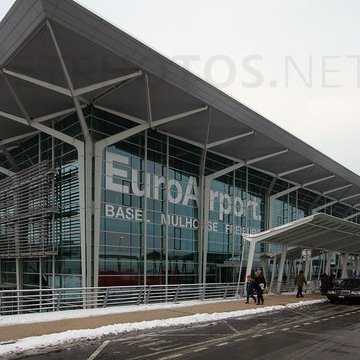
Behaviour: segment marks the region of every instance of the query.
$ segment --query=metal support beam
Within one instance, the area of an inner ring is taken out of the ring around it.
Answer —
[[[62,70],[64,75],[70,91],[70,95],[73,99],[80,123],[85,140],[85,143],[89,139],[91,139],[90,133],[85,120],[80,103],[75,94],[75,90],[70,76],[61,51],[53,30],[49,21],[46,22],[47,26],[50,33],[51,38],[60,62]]]
[[[202,273],[202,283],[204,284],[206,283],[207,267],[208,240],[208,234],[209,228],[208,230],[209,219],[210,199],[210,195],[211,179],[206,176],[204,178],[204,183],[205,181],[203,192],[204,190],[203,205],[203,220],[202,224],[203,228],[203,250]]]
[[[296,185],[298,186],[294,186],[277,193],[270,196],[270,201],[271,201],[286,195],[299,189],[303,186],[300,185]]]
[[[139,71],[129,74],[125,75],[105,81],[90,85],[82,88],[76,89],[74,91],[74,96],[78,96],[106,87],[111,86],[115,84],[118,84],[127,80],[134,78],[136,78],[142,75],[142,71],[140,69]]]
[[[114,135],[108,137],[104,139],[97,142],[96,145],[98,147],[103,147],[109,146],[117,142],[124,140],[124,139],[137,134],[141,132],[150,128],[149,123],[145,123],[136,126]],[[206,106],[199,108],[193,110],[174,115],[153,121],[152,126],[154,128],[172,121],[187,117],[188,116],[207,110],[209,108]]]
[[[248,166],[261,161],[281,155],[282,155],[288,152],[288,149],[285,149],[280,151],[268,154],[258,157],[251,159],[246,161],[246,165]]]
[[[46,22],[47,26],[60,62],[62,70],[69,88],[73,100],[84,137],[84,153],[82,154],[84,158],[79,159],[79,177],[80,195],[82,191],[84,195],[83,204],[85,206],[80,208],[81,215],[80,218],[81,234],[84,234],[85,238],[83,245],[82,256],[84,250],[86,255],[85,266],[85,276],[86,282],[82,285],[88,287],[93,285],[92,280],[92,251],[93,247],[92,234],[92,218],[93,212],[92,189],[92,183],[93,171],[92,167],[93,161],[93,142],[78,98],[77,97],[69,72],[66,65],[60,48],[53,30],[49,21]],[[86,91],[91,90],[90,88],[86,88]]]
[[[356,212],[356,213],[350,215],[342,219],[345,220],[349,220],[355,217],[360,215],[360,212]]]
[[[98,95],[97,95],[90,101],[94,104],[100,100],[119,90],[124,87],[128,85],[137,79],[139,77],[134,77],[130,79],[129,79],[118,84],[117,84],[109,89],[107,89]]]
[[[329,180],[335,177],[335,175],[331,175],[329,176],[328,176],[321,178],[310,181],[303,184],[303,187],[307,187],[324,181]]]
[[[39,131],[32,131],[25,134],[20,135],[5,139],[0,141],[0,146],[5,146],[5,145],[13,143],[18,141],[19,140],[25,139],[33,136],[39,134]]]
[[[271,292],[274,287],[274,284],[276,269],[277,256],[274,254],[273,258],[273,262],[271,278],[270,285],[270,290]]]
[[[255,131],[251,131],[249,132],[237,135],[220,140],[207,144],[206,148],[209,149],[223,144],[226,143],[240,139],[246,137],[253,135],[254,135]]]
[[[359,197],[360,195],[360,193],[358,193],[356,194],[342,198],[338,200],[334,200],[325,204],[315,208],[312,210],[312,214],[313,214],[322,210],[337,203],[340,203],[344,201],[355,197]],[[356,207],[356,205],[353,206]]]
[[[280,260],[278,277],[277,282],[276,292],[279,294],[280,294],[282,281],[284,270],[286,258],[288,247],[287,245],[283,245],[282,247],[282,251]]]
[[[199,225],[200,233],[199,231],[198,262],[198,282],[201,283],[204,281],[203,274],[203,262],[207,256],[207,247],[205,253],[204,248],[204,240],[207,236],[209,217],[209,205],[205,204],[210,202],[208,200],[208,195],[205,194],[210,192],[209,191],[206,186],[206,178],[205,174],[207,157],[207,152],[206,147],[208,143],[211,124],[212,118],[212,109],[210,106],[208,112],[209,116],[208,119],[206,135],[204,144],[201,144],[202,149],[202,153],[199,173],[200,177],[199,186],[200,184],[199,201],[199,217],[200,221]],[[237,292],[238,294],[238,287]],[[206,281],[206,275],[205,278]]]
[[[3,73],[8,75],[22,80],[36,85],[47,89],[70,97],[75,96],[80,96],[93,91],[116,84],[118,84],[127,80],[138,77],[142,75],[142,71],[138,71],[130,74],[125,75],[105,81],[90,85],[82,88],[74,89],[73,93],[68,89],[27,75],[4,68],[2,68]]]
[[[332,253],[328,252],[327,254],[326,252],[326,261],[325,268],[325,272],[329,277],[330,273],[331,265]]]
[[[94,108],[96,108],[105,112],[107,112],[116,116],[129,120],[138,124],[142,124],[146,122],[146,120],[141,119],[137,117],[127,114],[117,111],[111,109],[95,104],[94,103]]]
[[[27,120],[21,117],[13,115],[0,111],[0,116],[3,116],[9,119],[19,123],[21,124],[28,125],[45,133],[69,144],[78,147],[78,146],[82,146],[83,142],[79,140],[54,129],[50,128],[47,126],[40,123],[33,122],[27,123]],[[23,137],[27,137],[27,133],[26,135]]]
[[[17,172],[19,169],[19,168],[13,157],[6,148],[5,146],[1,145],[0,144],[0,149],[11,166],[12,169]]]
[[[351,195],[340,199],[339,202],[345,201],[350,199],[355,198],[360,196],[360,193],[356,193],[358,194]]]
[[[238,163],[216,172],[208,175],[206,176],[210,179],[213,180],[222,176],[230,172],[238,169],[243,166],[252,164],[258,162],[262,161],[269,158],[281,155],[287,152],[289,150],[285,150],[281,151],[254,158],[247,161],[242,161],[238,162]]]
[[[312,210],[312,214],[314,214],[320,211],[321,210],[322,210],[339,202],[338,200],[334,200],[332,201],[327,203],[323,205],[317,207]]]
[[[41,116],[41,117],[36,118],[32,119],[32,122],[42,122],[65,116],[70,114],[76,112],[76,108],[74,107],[67,109],[57,112]],[[82,107],[84,107],[83,105]]]
[[[62,94],[62,95],[71,96],[71,92],[67,89],[63,87],[46,82],[26,75],[3,68],[2,70],[4,74],[11,76],[36,85]]]
[[[283,196],[288,194],[301,188],[305,188],[305,187],[313,185],[330,179],[336,176],[334,175],[330,175],[332,176],[329,176],[317,179],[301,184],[297,185],[285,190],[271,196],[272,199],[276,199]]]
[[[1,166],[0,167],[0,173],[5,174],[3,175],[11,176],[15,175],[15,172],[12,171],[5,168]]]
[[[148,121],[150,129],[151,128],[153,128],[153,121],[151,103],[150,89],[148,75],[146,72],[144,78],[145,79],[145,83],[146,101],[146,106]]]
[[[292,169],[282,172],[281,171],[278,175],[278,177],[282,177],[293,173],[305,170],[309,168],[314,167],[314,165],[316,164],[313,163],[300,167]]]
[[[342,279],[346,279],[348,277],[347,270],[347,265],[349,254],[347,253],[343,253],[345,254],[341,254],[342,260],[342,270],[341,277]]]
[[[255,250],[257,242],[252,240],[250,240],[249,243],[249,249],[247,261],[246,274],[245,278],[246,280],[247,276],[251,275],[252,270],[253,266],[253,262],[254,258]]]
[[[349,187],[353,186],[353,184],[349,184],[342,186],[328,190],[324,192],[323,191],[323,195],[325,195],[335,192],[345,189]]]
[[[304,275],[306,280],[308,280],[306,281],[311,280],[311,278],[309,279],[310,267],[311,267],[312,255],[312,250],[310,249],[308,249],[306,250],[310,252],[306,254],[305,263]]]
[[[243,161],[244,162],[240,162],[228,167],[211,174],[207,175],[206,178],[210,181],[211,181],[222,176],[227,174],[228,173],[238,169],[244,166],[245,166],[246,163]]]
[[[272,180],[272,181],[268,189],[267,190],[266,197],[269,197],[271,195],[271,191],[272,192],[277,180],[278,179],[274,177]]]
[[[2,71],[0,71],[0,75],[4,80],[11,94],[20,110],[26,120],[26,124],[28,125],[31,121],[31,119],[24,106],[22,102],[15,91],[13,87],[7,78]]]

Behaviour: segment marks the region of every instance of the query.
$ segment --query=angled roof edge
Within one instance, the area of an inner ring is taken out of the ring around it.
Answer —
[[[315,214],[284,224],[261,232],[257,234],[243,234],[243,237],[247,240],[253,242],[266,241],[272,237],[280,234],[285,233],[289,230],[297,228],[302,225],[320,220],[324,220],[341,225],[345,225],[352,228],[357,230],[356,235],[354,232],[354,236],[360,237],[360,224],[356,223],[346,220],[324,213],[315,213]]]
[[[27,0],[25,1],[17,0],[0,23],[0,65],[1,67],[14,56],[14,55],[27,41],[33,32],[43,23],[46,18],[46,14],[43,6],[41,0]]]
[[[17,0],[0,24],[0,49],[5,50],[0,52],[0,65],[5,63],[16,51],[39,25],[47,19],[59,23],[92,42],[131,62],[140,68],[149,72],[178,87],[207,104],[216,108],[226,114],[250,127],[323,167],[329,171],[360,187],[360,176],[340,164],[241,103],[167,58],[124,32],[72,0]],[[29,11],[29,6],[34,9]]]
[[[288,231],[288,230],[296,228],[301,225],[313,221],[314,217],[320,215],[324,215],[321,213],[318,213],[311,215],[279,226],[263,231],[257,234],[245,234],[244,232],[243,236],[245,240],[258,242],[261,241],[265,241],[269,238],[276,234],[279,234]]]

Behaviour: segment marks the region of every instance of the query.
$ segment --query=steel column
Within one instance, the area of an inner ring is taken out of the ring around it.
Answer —
[[[246,274],[245,278],[250,275],[251,275],[253,264],[254,257],[256,245],[258,243],[255,241],[250,240],[249,243],[249,249],[247,261]]]
[[[286,257],[288,248],[287,244],[282,246],[282,251],[280,260],[278,276],[277,283],[276,292],[279,294],[281,291],[281,287],[284,270]]]

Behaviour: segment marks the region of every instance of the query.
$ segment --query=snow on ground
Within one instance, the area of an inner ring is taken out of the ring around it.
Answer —
[[[1,316],[0,319],[0,332],[2,326],[42,322],[49,321],[59,321],[59,320],[99,316],[113,314],[126,313],[150,310],[166,309],[170,309],[182,307],[193,306],[202,304],[223,303],[226,301],[234,301],[234,298],[230,299],[212,300],[201,301],[197,300],[189,301],[185,301],[177,303],[170,302],[168,303],[164,303],[133,305],[113,306],[105,308],[84,309],[76,310],[60,311],[17,315]]]
[[[267,306],[259,308],[219,313],[205,313],[162,320],[142,321],[144,322],[118,324],[105,326],[93,329],[71,330],[65,332],[25,338],[19,340],[14,343],[6,343],[0,344],[0,356],[8,356],[22,353],[31,350],[48,348],[81,340],[95,339],[106,335],[123,333],[135,331],[152,329],[158,327],[164,328],[173,326],[177,326],[201,323],[221,320],[229,318],[255,315],[263,313],[295,308],[323,302],[326,300],[312,300],[310,301],[302,301],[295,303],[285,305]],[[78,311],[70,311],[64,314],[66,312],[46,314],[36,314],[37,316],[44,315],[41,321],[46,321],[44,318],[54,320],[55,314],[63,318],[70,318],[85,316],[84,311],[80,310]],[[158,308],[172,308],[186,305],[185,304],[168,304],[146,305],[147,310]],[[115,313],[109,309],[94,309],[85,311],[88,317],[91,310],[93,316],[104,314],[106,310],[110,310],[106,313]],[[125,308],[127,309],[123,312],[135,311],[139,311],[139,306],[129,307],[118,307],[117,313]],[[17,323],[24,323],[27,321],[21,321],[19,318]],[[186,302],[192,304],[199,304],[199,302]]]

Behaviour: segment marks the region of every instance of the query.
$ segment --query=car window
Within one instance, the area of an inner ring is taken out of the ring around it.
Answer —
[[[360,287],[360,279],[344,279],[339,285],[339,286],[344,287],[348,287],[353,288]]]

